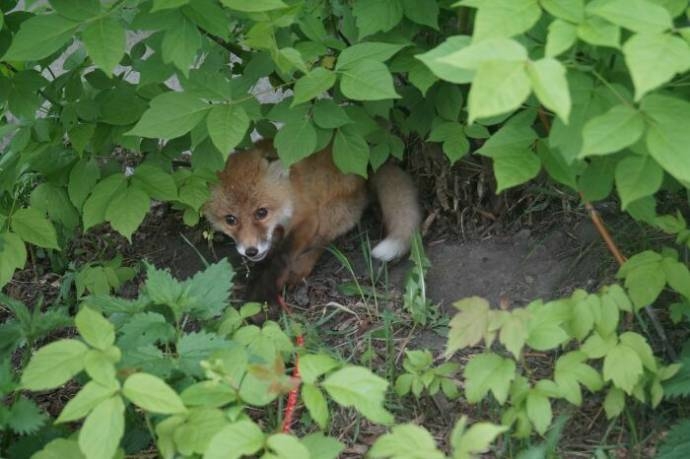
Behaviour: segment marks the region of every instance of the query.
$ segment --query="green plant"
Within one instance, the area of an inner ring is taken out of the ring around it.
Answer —
[[[431,396],[435,395],[440,389],[449,398],[455,398],[459,396],[459,389],[453,377],[460,369],[460,365],[456,363],[446,362],[434,367],[433,362],[433,357],[430,351],[426,350],[414,350],[410,351],[406,351],[406,357],[403,363],[404,373],[398,376],[396,380],[395,387],[396,393],[400,396],[404,396],[411,392],[418,399],[425,388]]]

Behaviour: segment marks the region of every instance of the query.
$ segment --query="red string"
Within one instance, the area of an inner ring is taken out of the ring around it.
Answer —
[[[282,430],[283,433],[289,433],[291,429],[294,413],[298,400],[299,380],[300,376],[299,369],[299,355],[296,353],[292,375],[293,379],[297,380],[297,384],[288,394],[288,398],[283,417]],[[286,314],[291,314],[291,311],[289,307],[285,302],[281,294],[277,299],[279,304]],[[304,344],[304,339],[302,335],[297,335],[295,339],[297,347],[302,347]]]

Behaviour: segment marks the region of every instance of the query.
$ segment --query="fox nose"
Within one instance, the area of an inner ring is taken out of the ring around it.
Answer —
[[[255,247],[247,247],[245,251],[245,255],[249,257],[253,257],[257,255],[258,253],[258,249]]]

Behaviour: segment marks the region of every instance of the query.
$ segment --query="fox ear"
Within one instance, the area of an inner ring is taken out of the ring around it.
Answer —
[[[289,177],[289,169],[284,167],[282,161],[278,159],[269,163],[268,170],[268,175],[275,179],[285,179]]]

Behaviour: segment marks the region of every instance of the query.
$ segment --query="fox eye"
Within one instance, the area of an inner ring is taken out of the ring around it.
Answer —
[[[237,218],[233,215],[230,214],[225,216],[225,221],[228,225],[233,226],[237,224]]]
[[[255,212],[255,217],[257,220],[261,220],[265,218],[268,214],[268,210],[267,209],[262,207],[262,208],[257,209]]]

